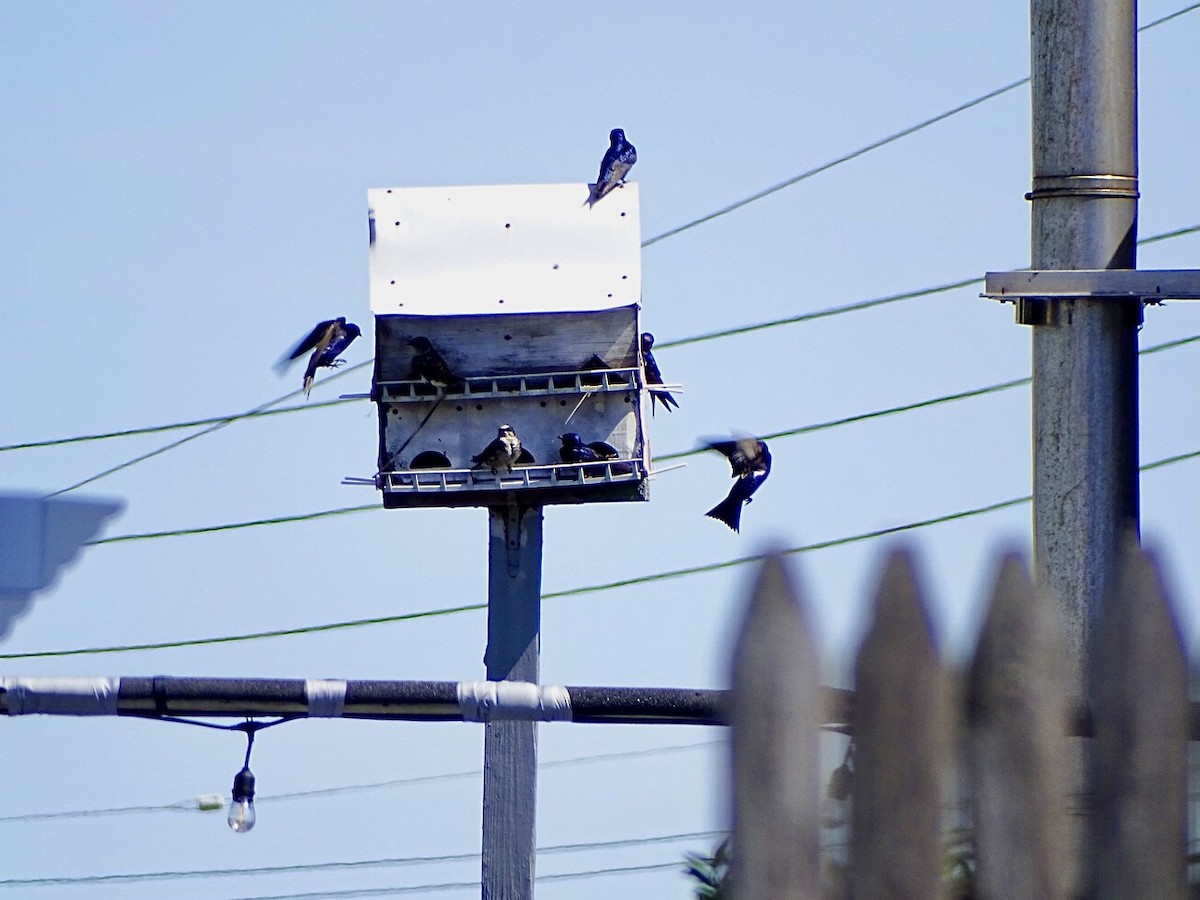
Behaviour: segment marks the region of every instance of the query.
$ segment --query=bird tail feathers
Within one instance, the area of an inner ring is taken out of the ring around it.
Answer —
[[[735,532],[740,533],[740,518],[742,507],[742,500],[733,496],[728,496],[704,515],[718,520],[722,522]]]

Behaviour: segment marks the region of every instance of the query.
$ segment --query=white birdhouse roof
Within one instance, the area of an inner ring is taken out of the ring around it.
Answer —
[[[369,189],[368,196],[371,213],[370,298],[374,315],[440,315],[602,310],[641,302],[641,243],[638,186],[630,182],[588,207],[589,184],[565,184]]]

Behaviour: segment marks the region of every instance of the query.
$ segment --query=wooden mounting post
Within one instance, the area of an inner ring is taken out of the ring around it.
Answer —
[[[485,900],[532,900],[535,871],[537,724],[531,721],[504,721],[485,724],[483,801],[482,896]],[[488,679],[539,682],[539,648],[543,507],[521,505],[513,497],[506,506],[489,507],[489,579],[487,647],[484,659]]]

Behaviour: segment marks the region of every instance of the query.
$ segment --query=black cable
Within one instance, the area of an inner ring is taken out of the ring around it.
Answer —
[[[486,609],[485,602],[404,614],[236,635],[145,644],[0,654],[0,660],[105,654],[149,650],[156,650],[245,641],[362,627]],[[985,514],[1031,502],[1032,496],[1027,495],[925,519],[781,550],[786,555],[813,552]],[[760,561],[763,555],[753,555],[720,562],[633,577],[621,580],[542,594],[542,601],[601,592],[618,588],[667,580],[725,569]],[[1142,465],[1139,471],[1148,471],[1200,457],[1200,450],[1194,450]]]
[[[873,419],[999,392],[1028,384],[1030,379],[1025,377],[915,402],[794,428],[760,435],[763,440],[773,440],[802,435]],[[84,544],[89,546],[218,532],[259,526],[290,523],[380,509],[379,504],[365,504],[322,511],[208,526],[121,535],[95,539]],[[1138,353],[1146,355],[1190,344],[1200,339],[1200,334],[1170,341],[1143,349]],[[707,451],[704,446],[654,457],[654,462],[660,463],[697,455]]]
[[[323,798],[361,792],[375,792],[381,790],[435,782],[479,778],[482,774],[482,768],[409,777],[376,782],[344,785],[271,795],[259,795],[259,802],[274,803]],[[42,813],[30,813],[0,816],[0,824],[83,818],[96,818],[120,815],[167,812],[209,813],[199,807],[196,798],[167,804],[99,808]],[[726,745],[727,741],[721,739],[588,755],[538,762],[539,771],[670,754]]]
[[[260,414],[289,399],[303,393],[303,389],[297,389],[244,413],[228,417],[204,429],[104,470],[45,496],[50,497],[58,496],[76,489],[183,445],[188,442],[211,433],[236,421]],[[374,359],[342,369],[336,373],[322,380],[326,383],[372,363]]]
[[[288,865],[196,870],[181,870],[100,875],[5,879],[0,880],[0,888],[20,887],[71,886],[245,876],[253,876],[401,867],[426,864],[477,861],[481,855],[477,852],[451,854],[294,864]],[[572,853],[713,838],[728,832],[711,830],[600,841],[567,843],[536,848],[536,853],[549,855]]]
[[[918,298],[983,283],[983,278],[972,278],[856,302],[768,321],[709,332],[669,341],[659,341],[655,347],[666,349],[782,326],[801,323],[872,308],[903,300]],[[239,420],[304,411],[357,402],[353,399],[339,399],[308,404],[299,404],[279,409],[268,408],[286,397],[277,400],[245,413],[86,435],[0,445],[0,453],[17,450],[37,449],[83,442],[149,434],[205,425],[220,427]],[[1176,229],[1138,240],[1140,246],[1200,232],[1200,224]],[[373,363],[373,358],[328,377],[325,381]],[[165,452],[177,445],[170,445],[153,453]],[[286,396],[297,395],[298,391]]]
[[[670,229],[643,241],[642,247],[646,247],[734,211],[802,181],[906,137],[1029,83],[1031,78],[1027,76],[978,96],[942,113],[889,135],[825,163],[821,164],[701,217]],[[1200,2],[1189,6],[1139,27],[1138,33],[1154,28],[1195,9],[1200,8]]]

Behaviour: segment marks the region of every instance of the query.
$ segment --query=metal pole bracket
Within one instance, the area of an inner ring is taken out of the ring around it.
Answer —
[[[1017,323],[1022,324],[1049,324],[1046,307],[1050,300],[1092,300],[1137,301],[1141,304],[1157,304],[1169,300],[1200,300],[1200,270],[1081,269],[1077,270],[1030,270],[986,273],[983,297],[1017,304]]]

